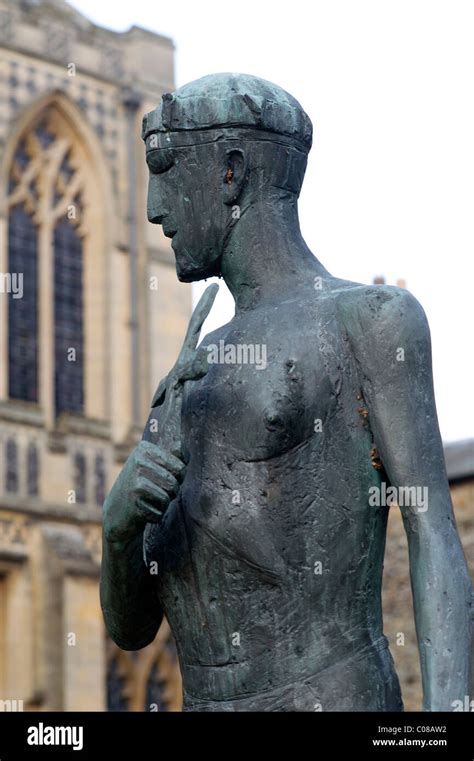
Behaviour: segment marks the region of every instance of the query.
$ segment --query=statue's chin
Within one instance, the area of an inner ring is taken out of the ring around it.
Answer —
[[[185,256],[178,254],[175,250],[176,260],[176,269],[179,282],[194,282],[220,275],[219,260],[211,262],[197,262],[189,256]]]

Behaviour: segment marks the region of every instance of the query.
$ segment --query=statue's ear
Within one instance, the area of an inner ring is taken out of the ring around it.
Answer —
[[[227,151],[225,155],[226,160],[223,181],[224,188],[223,192],[225,204],[230,205],[235,204],[241,193],[247,176],[248,166],[247,156],[243,150],[236,148]]]

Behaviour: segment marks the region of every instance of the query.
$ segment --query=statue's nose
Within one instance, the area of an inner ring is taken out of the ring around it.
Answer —
[[[149,209],[147,214],[148,220],[151,223],[161,225],[163,220],[164,219],[166,215],[163,213],[155,213],[153,209]]]
[[[168,212],[164,206],[161,192],[159,192],[158,186],[153,175],[150,175],[149,182],[147,200],[147,215],[148,221],[154,224],[162,224],[163,219],[167,216]]]
[[[168,211],[164,207],[159,201],[155,194],[149,194],[147,204],[147,218],[151,223],[160,225],[168,214]]]

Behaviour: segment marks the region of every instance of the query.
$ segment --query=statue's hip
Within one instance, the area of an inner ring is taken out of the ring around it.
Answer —
[[[386,638],[382,636],[371,644],[359,647],[333,663],[307,676],[300,676],[294,681],[242,695],[232,695],[230,689],[227,697],[223,697],[224,679],[229,683],[235,670],[239,668],[240,664],[233,664],[228,667],[202,667],[196,666],[184,667],[184,711],[215,712],[261,711],[266,712],[370,711],[404,711],[398,678],[396,674]],[[213,699],[209,692],[213,684],[219,699]],[[186,688],[187,683],[191,685],[192,693]],[[257,662],[253,668],[260,668]]]

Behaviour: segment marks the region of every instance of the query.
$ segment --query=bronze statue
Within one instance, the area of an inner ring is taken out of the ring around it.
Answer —
[[[185,711],[403,711],[399,684],[382,627],[381,582],[389,503],[399,502],[409,542],[411,575],[426,711],[448,710],[468,693],[471,587],[453,516],[433,393],[429,329],[421,306],[408,291],[388,286],[367,286],[333,277],[307,248],[299,228],[297,204],[312,139],[312,124],[297,100],[277,86],[251,76],[222,74],[202,78],[164,96],[162,104],[144,118],[143,135],[150,174],[147,217],[172,239],[179,279],[185,283],[217,275],[223,277],[235,299],[235,317],[197,345],[200,329],[213,301],[216,285],[207,290],[194,313],[178,362],[157,390],[142,441],[132,452],[104,505],[104,550],[101,595],[107,629],[120,648],[140,649],[152,641],[165,614],[175,637],[183,678]]]

